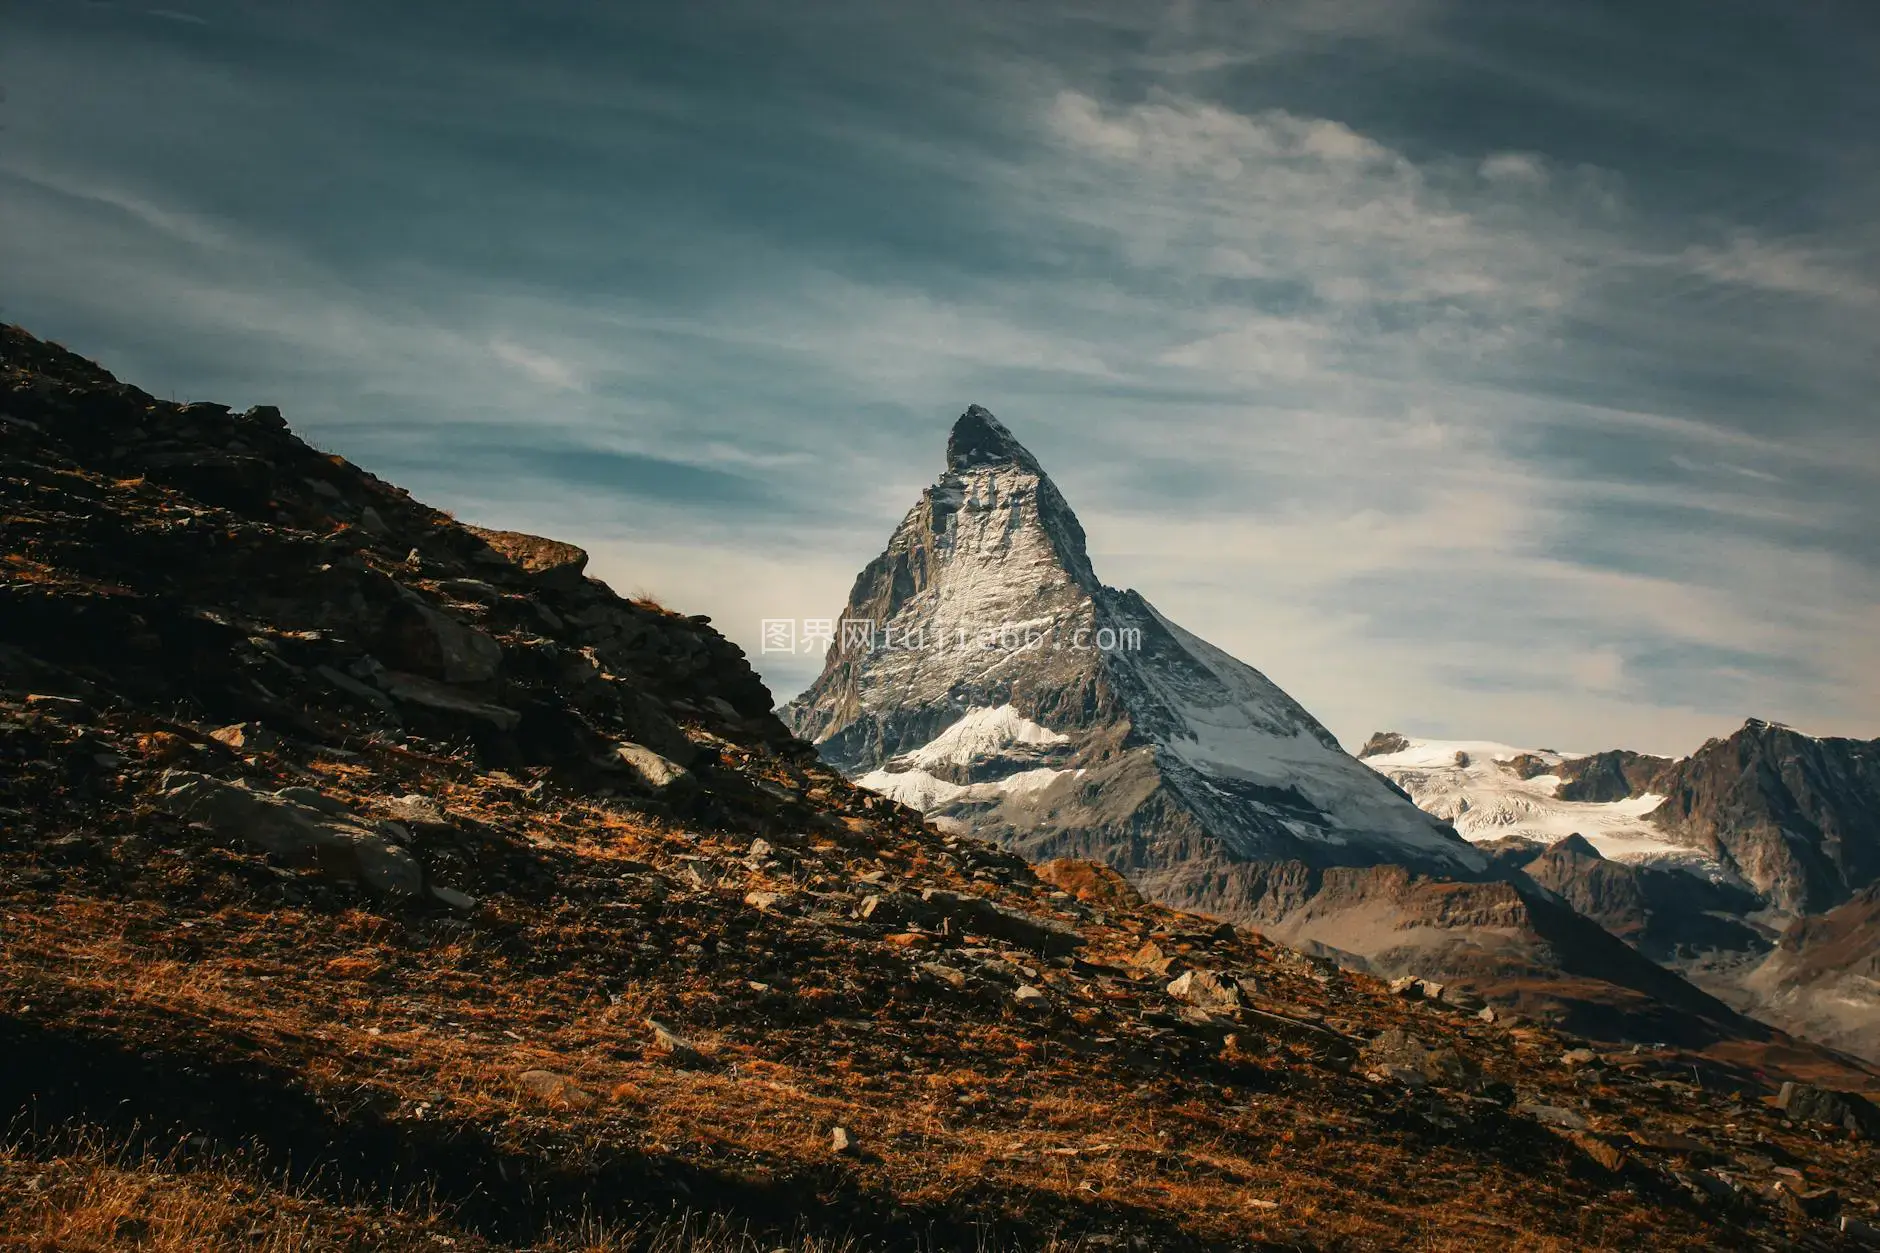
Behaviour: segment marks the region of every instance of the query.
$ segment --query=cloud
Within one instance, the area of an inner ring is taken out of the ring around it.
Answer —
[[[1720,246],[1692,246],[1682,256],[1693,272],[1713,281],[1797,296],[1814,297],[1860,307],[1880,305],[1880,288],[1848,265],[1849,258],[1831,256],[1822,250],[1780,241],[1761,240],[1740,231]]]
[[[0,251],[10,316],[64,339],[154,391],[282,404],[299,430],[468,517],[576,539],[617,586],[650,588],[755,648],[759,617],[827,617],[938,465],[947,421],[971,400],[993,407],[1041,455],[1084,518],[1100,571],[1271,674],[1349,740],[1386,723],[1417,731],[1678,750],[1754,711],[1815,728],[1873,732],[1880,556],[1871,547],[1880,474],[1870,314],[1880,285],[1841,169],[1860,165],[1834,125],[1714,96],[1714,50],[1700,39],[1625,81],[1570,72],[1568,51],[1633,55],[1598,16],[1463,23],[1442,3],[953,5],[941,21],[868,8],[587,8],[519,42],[494,7],[335,3],[219,22],[216,41],[74,25],[42,7],[0,56],[0,78],[16,86],[0,180]],[[752,652],[782,697],[814,667]],[[1784,211],[1765,191],[1788,185],[1813,208]]]
[[[528,377],[553,388],[574,391],[583,390],[585,383],[579,371],[570,363],[549,354],[531,349],[504,337],[496,337],[489,340],[489,348],[498,360],[515,368]]]

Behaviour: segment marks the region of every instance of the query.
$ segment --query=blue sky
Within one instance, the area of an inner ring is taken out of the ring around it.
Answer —
[[[517,3],[0,0],[0,316],[82,351],[159,395],[280,405],[298,431],[469,519],[583,542],[611,584],[715,617],[785,698],[806,684],[816,660],[757,652],[760,617],[828,617],[939,465],[947,426],[969,402],[988,405],[1039,455],[1084,521],[1099,574],[1271,674],[1352,744],[1377,727],[1560,747],[1685,750],[1755,714],[1819,732],[1880,736],[1880,17],[1864,3],[1499,4],[1404,0],[1235,3]]]

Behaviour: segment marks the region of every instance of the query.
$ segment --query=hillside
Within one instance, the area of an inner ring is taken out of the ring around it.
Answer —
[[[466,526],[294,437],[274,410],[162,403],[64,350],[0,327],[0,1218],[0,1245],[33,1250],[648,1249],[1853,1248],[1880,1222],[1874,1112],[1875,1074],[1800,1047],[1698,1057],[1670,1048],[1591,1049],[1555,1030],[1490,1021],[1416,983],[1393,988],[1239,929],[1145,903],[1111,871],[1070,861],[1037,868],[849,783],[782,727],[745,659],[703,620],[616,597],[566,544]]]

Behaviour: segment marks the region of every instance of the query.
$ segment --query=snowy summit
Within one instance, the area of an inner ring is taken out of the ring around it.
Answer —
[[[1396,863],[1447,874],[1478,872],[1486,858],[1343,750],[1320,723],[1264,675],[1163,618],[1139,593],[1105,587],[1090,566],[1082,526],[1040,463],[990,412],[973,405],[954,424],[943,471],[856,580],[821,677],[784,711],[792,727],[863,784],[1038,858],[1090,856],[1121,868],[1152,894],[1186,906],[1233,913],[1245,863],[1294,861],[1316,866]]]

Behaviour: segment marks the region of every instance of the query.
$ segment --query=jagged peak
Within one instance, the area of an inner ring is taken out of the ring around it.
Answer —
[[[1036,459],[990,411],[979,405],[971,404],[955,423],[948,439],[947,458],[949,471],[960,472],[981,466],[1016,465],[1040,476],[1044,472]]]
[[[1578,832],[1574,832],[1549,846],[1547,852],[1551,854],[1572,854],[1595,860],[1604,860],[1603,856],[1589,840]]]

